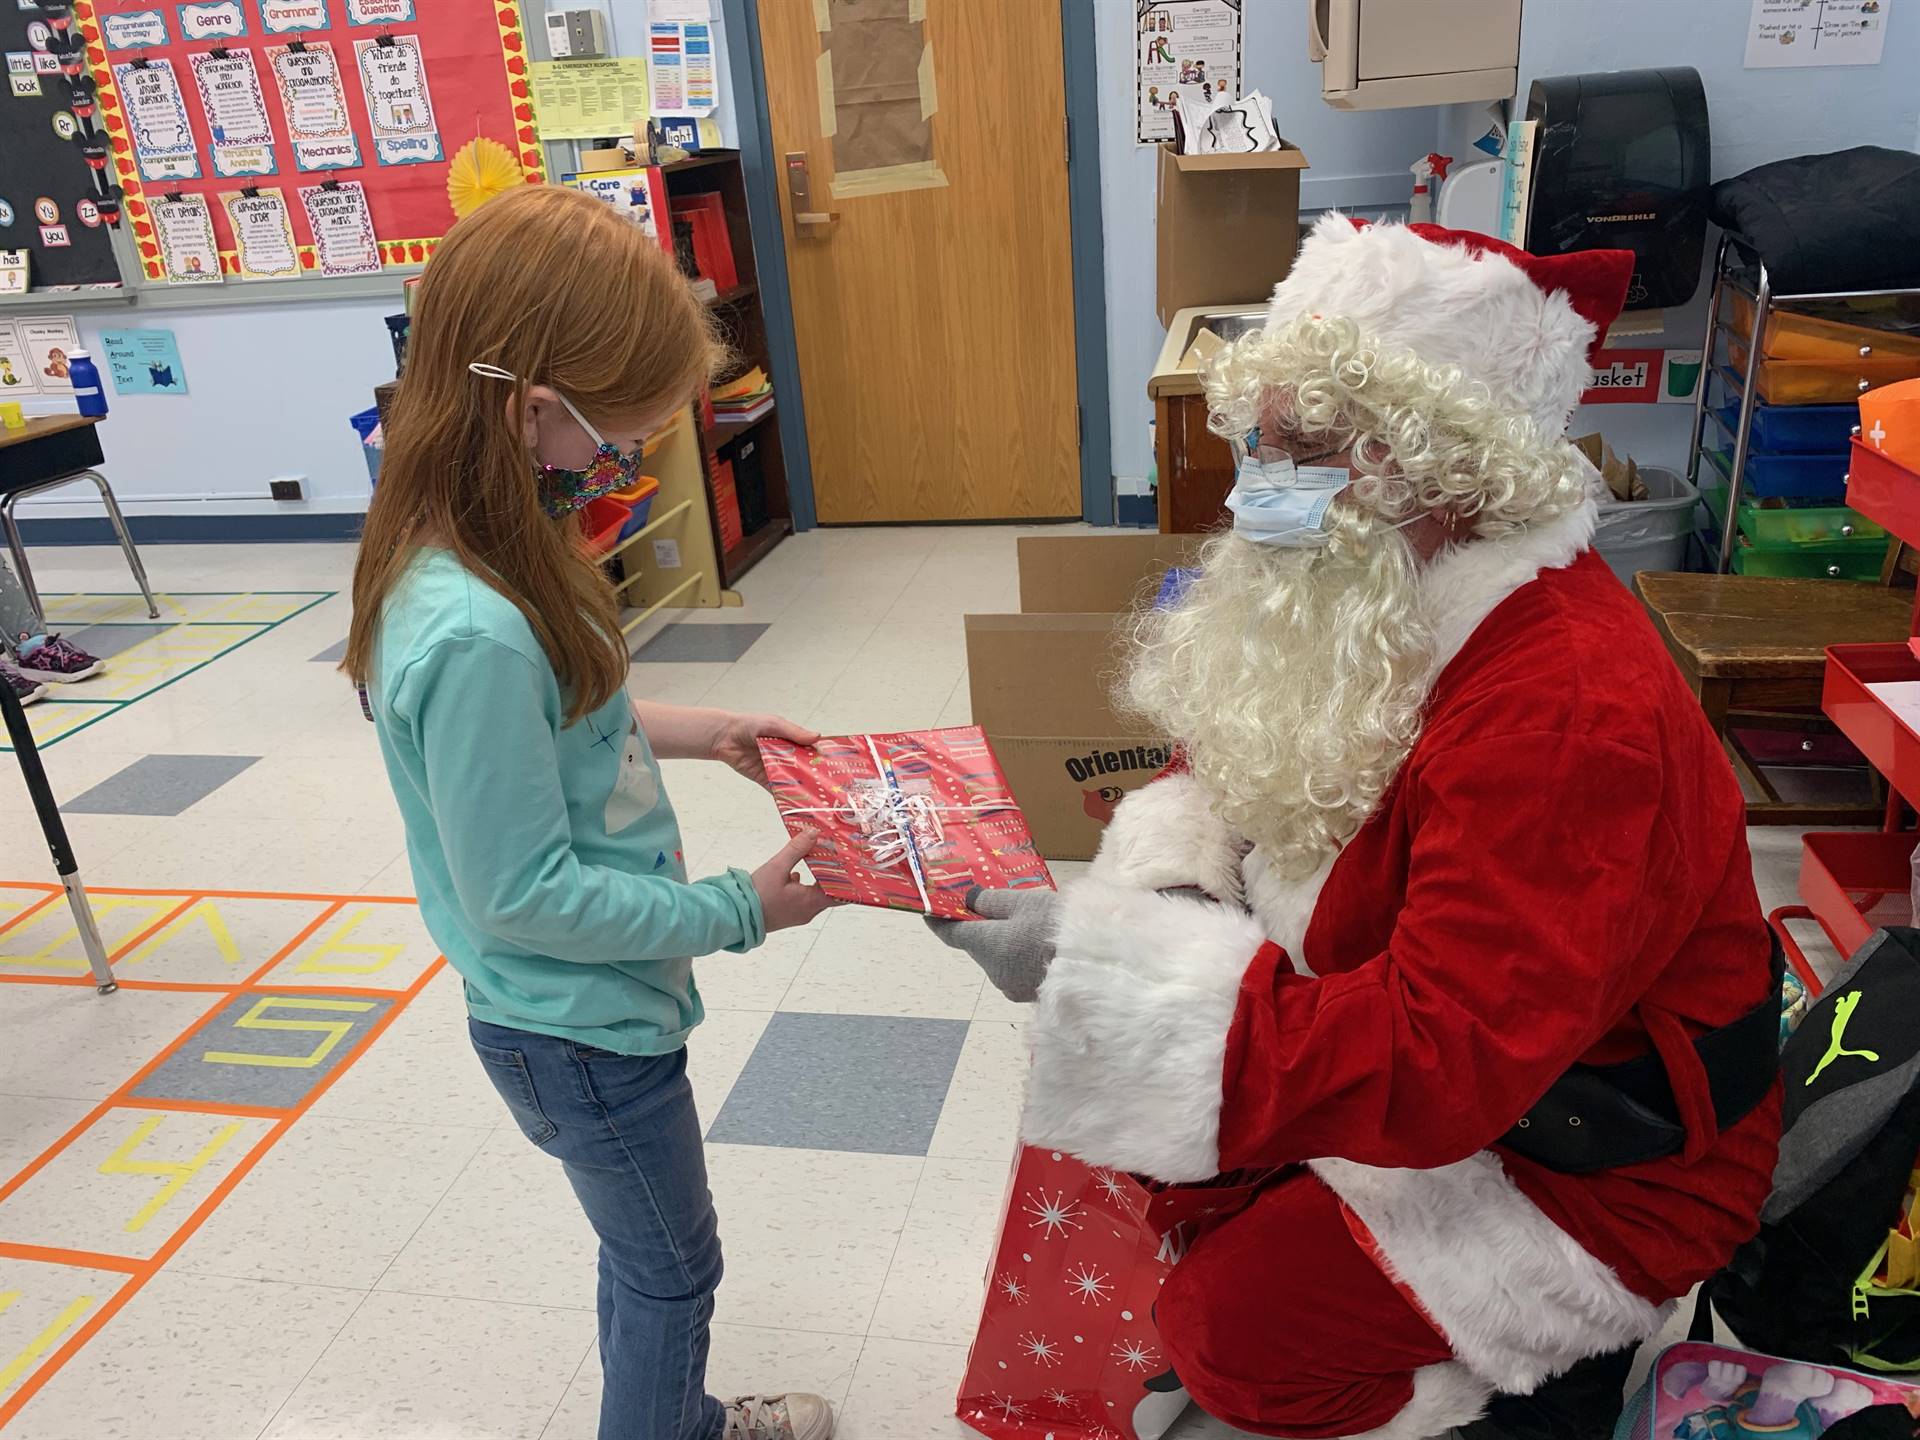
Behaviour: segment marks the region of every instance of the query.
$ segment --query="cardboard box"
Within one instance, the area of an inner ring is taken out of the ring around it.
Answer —
[[[1191,307],[1237,305],[1263,300],[1288,272],[1297,249],[1300,172],[1309,166],[1305,154],[1294,148],[1248,154],[1179,155],[1165,143],[1159,147],[1157,190],[1157,310],[1162,325],[1169,325],[1175,312]]]
[[[965,620],[973,721],[985,730],[1042,855],[1049,859],[1089,859],[1120,797],[1154,778],[1171,758],[1166,739],[1145,734],[1114,705],[1113,688],[1123,666],[1127,623],[1137,606],[1150,600],[1168,568],[1192,562],[1204,537],[1141,535],[1026,537],[1017,542],[1022,614],[968,616]]]

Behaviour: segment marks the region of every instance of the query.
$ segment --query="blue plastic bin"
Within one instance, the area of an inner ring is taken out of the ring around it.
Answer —
[[[1858,404],[1798,406],[1756,405],[1750,436],[1750,452],[1778,455],[1795,454],[1831,454],[1847,450],[1853,428],[1858,424]],[[1714,413],[1730,444],[1737,432],[1738,404],[1729,404],[1716,408]]]
[[[1748,455],[1745,468],[1744,495],[1765,498],[1844,499],[1849,455],[1845,452],[1832,455]],[[1722,478],[1731,475],[1731,451],[1708,449],[1705,453]]]
[[[383,446],[374,442],[374,437],[379,430],[380,420],[377,405],[350,416],[350,422],[360,440],[370,479],[370,485],[377,486]]]
[[[618,539],[625,540],[643,528],[648,522],[649,515],[658,492],[656,491],[631,504],[629,518],[620,531]]]

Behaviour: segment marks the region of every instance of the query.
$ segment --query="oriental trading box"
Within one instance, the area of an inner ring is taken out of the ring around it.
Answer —
[[[1126,792],[1147,783],[1171,760],[1167,739],[1145,733],[1115,705],[1111,691],[1122,668],[1128,623],[1138,607],[1152,601],[1168,568],[1193,563],[1204,536],[1143,534],[1025,537],[1017,542],[1022,613],[965,617],[973,721],[985,731],[1044,858],[1068,860],[1090,859],[1114,807]]]

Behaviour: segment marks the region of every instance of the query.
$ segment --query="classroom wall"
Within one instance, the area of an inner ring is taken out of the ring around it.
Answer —
[[[1920,147],[1920,14],[1892,5],[1884,59],[1879,66],[1747,71],[1742,67],[1748,0],[1526,0],[1521,46],[1520,103],[1533,76],[1649,66],[1691,65],[1702,73],[1712,117],[1714,176],[1721,179],[1771,159],[1868,143],[1901,148]],[[1101,101],[1101,143],[1113,465],[1122,494],[1140,489],[1151,464],[1146,380],[1164,336],[1154,314],[1154,162],[1151,150],[1133,143],[1132,5],[1126,0],[1096,0]],[[1312,166],[1303,185],[1302,210],[1404,205],[1412,183],[1404,168],[1435,145],[1458,156],[1471,109],[1337,112],[1319,99],[1319,73],[1305,57],[1305,0],[1247,0],[1243,82],[1272,96],[1280,132],[1304,150]],[[1575,426],[1601,428],[1647,464],[1684,463],[1688,406],[1589,406]],[[1677,347],[1697,345],[1705,296],[1673,321],[1671,335],[1647,342]]]
[[[118,396],[109,388],[110,413],[100,430],[108,478],[129,514],[272,515],[364,512],[370,493],[367,471],[349,416],[372,405],[374,385],[393,378],[393,356],[383,317],[402,308],[398,279],[388,296],[253,306],[211,305],[180,309],[75,309],[84,338],[98,359],[101,329],[166,328],[175,331],[190,392],[184,397]],[[614,54],[645,54],[647,0],[606,0]],[[71,489],[21,505],[22,516],[96,516],[99,502]],[[723,37],[716,39],[716,63],[722,79],[722,104],[716,114],[728,144],[736,137]],[[267,497],[270,479],[303,476],[309,499],[303,504],[275,503]],[[71,410],[71,403],[43,398],[26,406],[33,411]],[[530,24],[539,53],[545,52],[538,26]]]

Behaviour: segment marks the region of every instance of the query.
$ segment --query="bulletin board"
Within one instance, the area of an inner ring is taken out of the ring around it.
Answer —
[[[62,73],[57,48],[65,43],[39,8],[25,9],[8,0],[0,4],[0,51],[4,51],[8,68],[7,87],[0,104],[0,249],[28,251],[30,289],[120,286],[121,275],[91,169],[82,147],[94,138],[90,121],[76,114],[74,87]],[[78,108],[92,115],[94,108],[83,103]]]
[[[150,283],[213,283],[369,273],[423,263],[456,218],[448,196],[449,170],[475,164],[469,143],[478,141],[485,160],[514,183],[544,181],[520,0],[72,0],[113,150],[112,163],[144,279]]]

